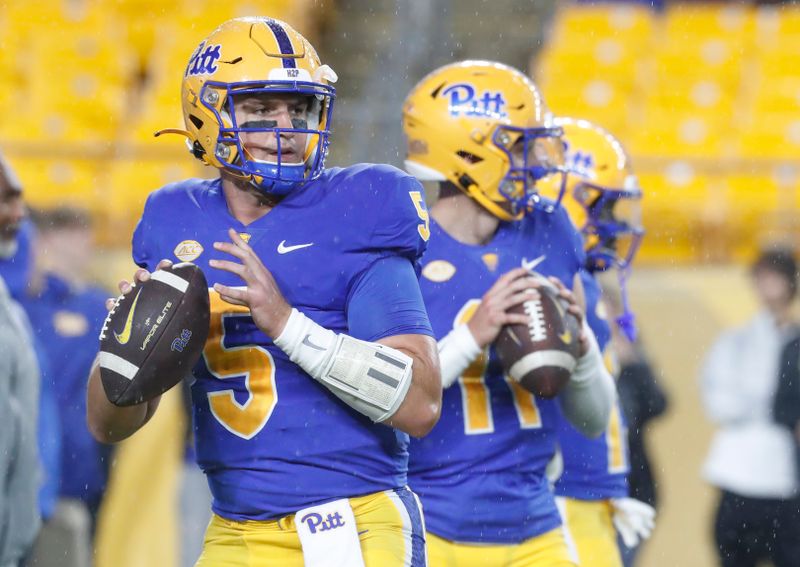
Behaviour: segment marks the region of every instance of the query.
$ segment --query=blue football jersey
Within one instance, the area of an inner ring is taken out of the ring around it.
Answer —
[[[322,502],[400,487],[406,484],[408,435],[372,421],[345,405],[297,366],[256,327],[246,308],[226,303],[211,289],[211,329],[202,358],[195,368],[192,394],[197,460],[209,479],[215,513],[236,520],[272,520]],[[421,186],[412,178],[390,166],[363,165],[326,170],[321,177],[287,196],[267,214],[246,226],[230,215],[220,180],[190,180],[165,187],[150,195],[132,243],[135,263],[152,270],[160,259],[191,260],[203,270],[209,283],[242,286],[244,282],[229,272],[209,268],[209,259],[233,259],[213,248],[214,241],[230,241],[226,231],[232,227],[242,235],[271,272],[289,304],[324,327],[369,341],[400,333],[432,334],[415,277],[406,295],[419,298],[421,316],[415,320],[387,321],[387,332],[367,337],[349,332],[348,309],[362,277],[373,263],[388,257],[404,258],[415,266],[425,247],[429,229]]]
[[[627,476],[629,465],[627,443],[627,432],[622,410],[618,398],[612,410],[606,432],[598,438],[590,439],[580,433],[561,415],[558,430],[558,438],[563,460],[563,472],[555,484],[556,495],[583,500],[598,500],[628,496]],[[611,328],[607,320],[600,287],[594,277],[586,271],[582,271],[581,276],[586,298],[586,312],[587,322],[594,333],[601,349],[608,359],[613,354],[606,352],[610,347]]]
[[[456,383],[444,391],[441,419],[428,436],[410,443],[409,484],[423,501],[427,530],[452,541],[499,544],[516,543],[556,528],[560,522],[552,493],[545,478],[545,467],[555,453],[557,413],[555,400],[538,399],[507,377],[493,349],[489,349],[470,366]],[[484,246],[463,244],[452,238],[433,221],[430,245],[424,257],[420,284],[436,338],[441,339],[455,327],[468,321],[480,303],[480,299],[501,275],[521,265],[523,261],[538,261],[535,269],[542,274],[556,276],[570,288],[583,260],[582,242],[564,211],[560,208],[552,214],[536,211],[519,222],[501,223],[492,241]]]

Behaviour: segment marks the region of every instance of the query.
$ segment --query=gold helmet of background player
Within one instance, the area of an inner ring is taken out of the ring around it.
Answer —
[[[193,52],[183,76],[181,98],[186,131],[166,130],[187,135],[192,153],[201,161],[247,180],[266,193],[283,196],[293,188],[321,174],[328,145],[329,128],[335,90],[328,82],[335,82],[336,74],[326,65],[322,65],[314,49],[306,39],[286,23],[266,17],[248,17],[229,20],[212,32]],[[307,97],[309,104],[305,118],[292,118],[292,128],[278,128],[276,121],[264,120],[237,125],[233,105],[234,97],[271,95],[291,93]],[[277,138],[278,150],[275,161],[256,160],[243,146],[239,135],[243,133],[270,132]],[[304,134],[308,136],[301,163],[282,163],[280,147],[281,135]]]
[[[627,154],[619,141],[604,129],[588,121],[570,118],[556,118],[555,123],[563,129],[564,135],[566,167],[568,171],[564,197],[561,201],[573,223],[584,235],[588,269],[595,271],[601,271],[615,265],[621,268],[629,266],[638,248],[644,233],[641,223],[641,207],[642,191]],[[539,191],[542,196],[556,200],[562,189],[561,180],[555,175],[539,183]]]
[[[520,219],[535,197],[535,185],[538,180],[563,168],[563,148],[559,129],[552,124],[552,118],[537,87],[522,73],[503,64],[483,61],[466,61],[442,67],[430,73],[417,84],[406,98],[403,108],[403,126],[407,141],[406,170],[422,181],[449,181],[503,221]]]

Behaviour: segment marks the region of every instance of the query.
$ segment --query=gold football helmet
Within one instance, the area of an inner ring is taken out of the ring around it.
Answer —
[[[561,130],[552,123],[552,118],[537,87],[522,73],[503,64],[483,61],[466,61],[442,67],[430,73],[417,84],[406,98],[403,109],[403,126],[407,141],[407,157],[405,165],[408,172],[423,181],[450,181],[501,220],[518,220],[536,200],[535,185],[538,180],[563,169],[563,146],[560,138]]]
[[[557,118],[554,123],[563,129],[566,155],[565,159],[568,172],[566,186],[562,189],[561,181],[557,176],[541,181],[538,191],[545,197],[556,199],[563,189],[564,197],[561,201],[573,223],[583,233],[587,258],[587,268],[591,271],[601,271],[614,266],[624,269],[630,265],[637,251],[644,233],[641,223],[641,207],[642,191],[627,154],[619,141],[604,129],[588,121],[569,118]]]
[[[248,17],[229,20],[212,32],[194,51],[184,73],[181,98],[186,130],[162,130],[186,135],[193,155],[205,163],[247,180],[268,194],[284,195],[303,182],[318,177],[322,171],[327,150],[335,90],[329,83],[337,79],[331,67],[321,64],[315,50],[305,38],[286,23],[266,17]],[[288,94],[300,95],[308,104],[304,116],[292,116],[291,127],[279,127],[276,120],[250,120],[238,125],[233,101],[237,97],[274,97]],[[269,161],[256,159],[242,144],[241,134],[268,133],[276,138],[277,149],[275,158]],[[292,135],[306,135],[305,148],[293,163],[282,159],[281,145]]]

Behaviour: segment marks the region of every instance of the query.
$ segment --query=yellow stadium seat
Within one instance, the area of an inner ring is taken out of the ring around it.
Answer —
[[[38,110],[22,114],[10,115],[0,122],[0,139],[7,143],[12,142],[39,143],[42,151],[47,156],[54,144],[64,144],[59,148],[71,152],[81,151],[81,146],[96,144],[106,144],[111,142],[117,133],[116,124],[106,120],[94,122],[88,121],[83,117],[75,113],[43,110]]]
[[[34,207],[50,207],[66,203],[87,208],[96,211],[101,205],[107,186],[101,160],[71,159],[51,159],[39,157],[28,157],[9,153],[9,160],[24,186],[27,200]]]
[[[604,5],[583,5],[569,6],[560,10],[557,15],[554,27],[554,38],[555,42],[576,44],[594,41],[597,38],[615,38],[627,43],[640,43],[649,39],[653,31],[655,17],[652,11],[643,6],[628,5],[624,6]]]
[[[653,109],[645,114],[641,124],[636,125],[631,132],[629,147],[632,154],[638,156],[669,158],[716,158],[728,156],[732,150],[731,145],[730,124],[722,117],[714,117],[704,113],[679,113],[670,109]]]
[[[551,81],[560,83],[564,81],[584,81],[598,79],[614,83],[623,88],[632,88],[637,79],[642,56],[633,50],[625,50],[614,47],[606,47],[614,43],[608,42],[583,50],[554,48],[543,50],[538,59],[534,64],[534,75],[538,81]]]
[[[739,156],[744,158],[765,159],[782,159],[795,161],[800,160],[800,114],[796,113],[788,114],[764,114],[757,117],[754,121],[741,131],[737,148]]]
[[[696,260],[700,255],[698,248],[702,236],[709,227],[719,225],[719,219],[715,218],[717,186],[715,180],[700,174],[687,163],[673,162],[657,171],[639,170],[638,174],[643,191],[643,225],[647,232],[637,262],[683,262]]]
[[[796,5],[786,5],[778,7],[770,7],[764,6],[759,8],[756,13],[756,31],[759,44],[769,44],[777,40],[800,36],[800,8]]]
[[[738,41],[745,43],[752,41],[756,20],[754,11],[750,7],[738,4],[691,2],[671,3],[664,16],[664,24],[665,40],[670,44],[677,44],[702,38],[721,37],[736,37]]]
[[[653,61],[655,76],[659,82],[666,83],[673,81],[681,82],[682,78],[692,82],[700,80],[713,80],[723,85],[728,89],[735,89],[742,80],[742,61],[745,53],[735,40],[707,39],[694,43],[687,43],[669,46],[665,49],[658,51]]]
[[[652,109],[663,114],[702,114],[721,121],[728,120],[736,110],[736,98],[726,86],[713,80],[700,79],[686,82],[674,80],[665,82],[659,81],[646,90],[646,99],[642,102],[647,109]]]
[[[758,120],[759,116],[774,113],[780,113],[791,114],[800,116],[800,76],[795,77],[763,77],[755,91],[752,108],[753,119]]]
[[[616,133],[625,130],[628,122],[631,101],[635,99],[633,93],[624,91],[616,86],[598,79],[581,84],[547,84],[543,88],[544,97],[550,109],[558,116],[568,116],[587,119],[603,126],[609,130]]]

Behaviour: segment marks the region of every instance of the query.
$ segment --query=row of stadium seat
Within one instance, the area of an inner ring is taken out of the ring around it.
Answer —
[[[558,16],[553,37],[533,67],[554,112],[598,120],[630,143],[634,154],[675,157],[692,155],[790,158],[800,156],[798,133],[800,114],[800,56],[796,49],[770,49],[775,46],[800,43],[800,10],[796,6],[777,10],[699,3],[695,5],[677,4],[660,17],[641,7],[580,6],[564,9]]]
[[[216,175],[189,157],[181,139],[154,140],[153,133],[164,128],[181,127],[180,82],[189,57],[201,39],[226,19],[245,15],[267,15],[286,20],[312,38],[326,3],[315,0],[230,0],[222,3],[203,0],[40,0],[33,2],[0,2],[0,103],[11,110],[0,123],[0,147],[7,152],[25,186],[29,203],[42,208],[65,202],[88,207],[109,230],[97,231],[106,244],[125,244],[148,192],[170,181],[193,176]]]
[[[765,240],[800,237],[800,224],[792,213],[800,208],[800,178],[793,166],[800,157],[800,40],[800,6],[758,8],[738,3],[671,3],[662,15],[640,5],[584,4],[563,7],[557,14],[551,39],[531,66],[553,112],[592,120],[610,129],[625,143],[639,168],[645,193],[644,209],[647,234],[641,257],[654,262],[744,257]]]

